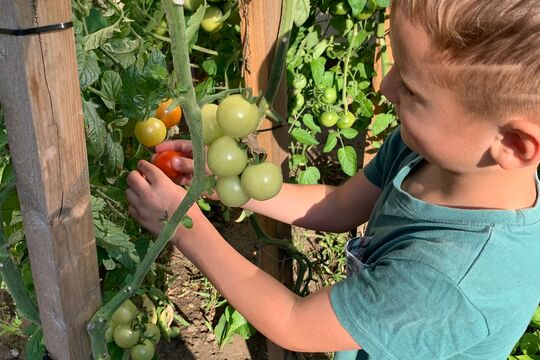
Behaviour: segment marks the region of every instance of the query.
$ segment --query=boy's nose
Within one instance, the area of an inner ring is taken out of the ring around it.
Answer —
[[[391,70],[387,74],[382,81],[380,90],[383,95],[391,102],[396,105],[400,104],[399,103],[399,83],[400,81],[396,66],[392,66]]]

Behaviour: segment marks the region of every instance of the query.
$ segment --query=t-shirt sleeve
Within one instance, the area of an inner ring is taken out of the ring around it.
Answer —
[[[480,337],[487,335],[488,331],[484,317],[467,299],[458,286],[443,274],[427,265],[411,260],[384,258],[374,266],[368,268],[356,275],[334,285],[331,292],[331,300],[332,306],[341,324],[362,348],[370,355],[370,359],[389,359],[394,360],[447,358],[471,346]]]
[[[400,127],[397,127],[386,139],[374,158],[365,166],[364,173],[369,181],[380,188],[383,188],[386,183],[391,180],[392,176],[399,167],[400,160],[412,152],[405,144],[402,139],[400,133]]]

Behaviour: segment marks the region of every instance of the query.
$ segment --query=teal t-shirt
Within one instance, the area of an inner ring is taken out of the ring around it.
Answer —
[[[493,360],[505,359],[527,326],[540,299],[540,206],[538,200],[534,208],[519,210],[474,210],[450,208],[431,204],[414,198],[401,189],[402,181],[422,158],[403,144],[398,128],[385,142],[374,159],[364,170],[368,179],[383,190],[371,216],[365,235],[369,240],[361,259],[364,269],[335,285],[331,292],[332,306],[341,324],[362,348],[362,350],[336,353],[336,360],[406,360],[410,359]],[[537,177],[537,187],[540,194],[540,185]]]

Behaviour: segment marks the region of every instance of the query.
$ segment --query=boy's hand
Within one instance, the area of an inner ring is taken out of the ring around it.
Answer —
[[[169,150],[178,151],[185,155],[184,157],[174,157],[171,162],[173,168],[182,175],[174,180],[177,184],[184,186],[190,184],[193,177],[194,166],[193,165],[193,151],[192,142],[188,140],[175,140],[171,141],[166,141],[156,146],[154,150],[158,153]],[[214,191],[212,195],[202,194],[207,198],[211,200],[219,200],[216,192]],[[211,176],[212,174],[208,167],[205,164],[205,172],[207,176]]]
[[[163,226],[162,221],[171,217],[186,193],[186,190],[172,182],[160,169],[147,161],[141,160],[138,164],[138,171],[131,171],[127,178],[127,183],[129,187],[126,194],[129,204],[129,212],[132,217],[144,227],[156,235],[159,234]],[[197,206],[193,206],[189,212],[199,211]]]

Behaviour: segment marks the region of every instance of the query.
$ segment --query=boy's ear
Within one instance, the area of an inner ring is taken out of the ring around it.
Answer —
[[[491,148],[491,154],[495,161],[504,169],[509,170],[532,166],[537,166],[540,162],[540,124],[526,119],[520,119],[518,120],[513,120],[505,124],[500,130],[500,135]]]

